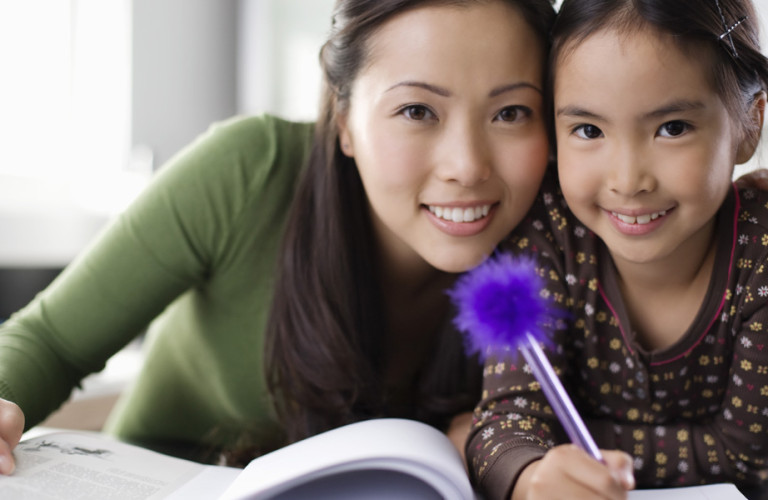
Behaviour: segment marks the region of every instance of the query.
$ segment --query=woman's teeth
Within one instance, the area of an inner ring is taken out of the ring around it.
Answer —
[[[614,216],[623,222],[627,224],[641,224],[639,225],[647,224],[651,221],[663,216],[666,214],[666,210],[661,211],[637,216],[631,216],[620,214],[616,212],[611,212],[613,216]]]
[[[475,207],[462,208],[456,207],[448,207],[432,206],[428,206],[430,211],[438,217],[448,221],[457,222],[472,222],[488,215],[490,209],[490,205],[483,205]]]

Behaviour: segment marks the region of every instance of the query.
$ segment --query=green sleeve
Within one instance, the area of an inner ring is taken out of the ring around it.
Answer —
[[[233,231],[243,231],[243,219],[252,216],[243,212],[252,209],[254,198],[267,191],[276,203],[289,204],[298,170],[305,160],[311,133],[311,125],[292,124],[268,117],[231,120],[214,127],[163,167],[151,184],[127,210],[113,221],[79,257],[43,292],[0,327],[0,397],[14,401],[23,409],[28,427],[37,424],[60,405],[84,376],[103,368],[108,358],[129,342],[180,295],[191,289],[204,291],[220,267],[232,261],[242,238]],[[280,136],[294,137],[295,148],[283,147]]]

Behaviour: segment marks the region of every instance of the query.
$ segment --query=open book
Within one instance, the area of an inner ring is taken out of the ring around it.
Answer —
[[[255,459],[244,469],[205,465],[160,454],[146,449],[116,441],[105,435],[67,431],[44,434],[21,442],[13,452],[18,465],[16,471],[11,477],[0,477],[0,498],[49,499],[182,499],[186,500],[285,499],[393,499],[414,500],[443,499],[471,500],[475,497],[459,454],[445,435],[433,427],[416,421],[400,419],[377,419],[353,424],[315,436]]]
[[[109,499],[236,500],[240,499],[343,500],[389,499],[396,500],[475,500],[480,498],[472,489],[459,454],[445,435],[426,424],[404,419],[376,419],[345,426],[304,440],[253,460],[245,469],[205,465],[161,454],[139,447],[119,442],[100,434],[64,431],[44,434],[22,441],[14,451],[18,467],[12,476],[0,478],[0,498],[47,499]],[[745,498],[731,485],[714,485],[701,487],[630,492],[631,500],[674,498],[678,499],[722,500]]]

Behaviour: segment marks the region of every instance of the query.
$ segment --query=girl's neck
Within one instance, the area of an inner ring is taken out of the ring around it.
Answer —
[[[654,263],[635,263],[614,259],[624,302],[636,337],[643,347],[649,350],[663,349],[672,345],[684,335],[696,317],[706,296],[714,267],[714,262],[717,246],[714,220],[669,256]]]

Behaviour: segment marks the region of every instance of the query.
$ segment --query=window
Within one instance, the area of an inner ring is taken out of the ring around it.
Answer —
[[[83,179],[98,173],[121,171],[127,162],[130,136],[130,0],[26,0],[22,2],[0,2],[0,63],[4,77],[0,82],[0,175],[53,181]]]

